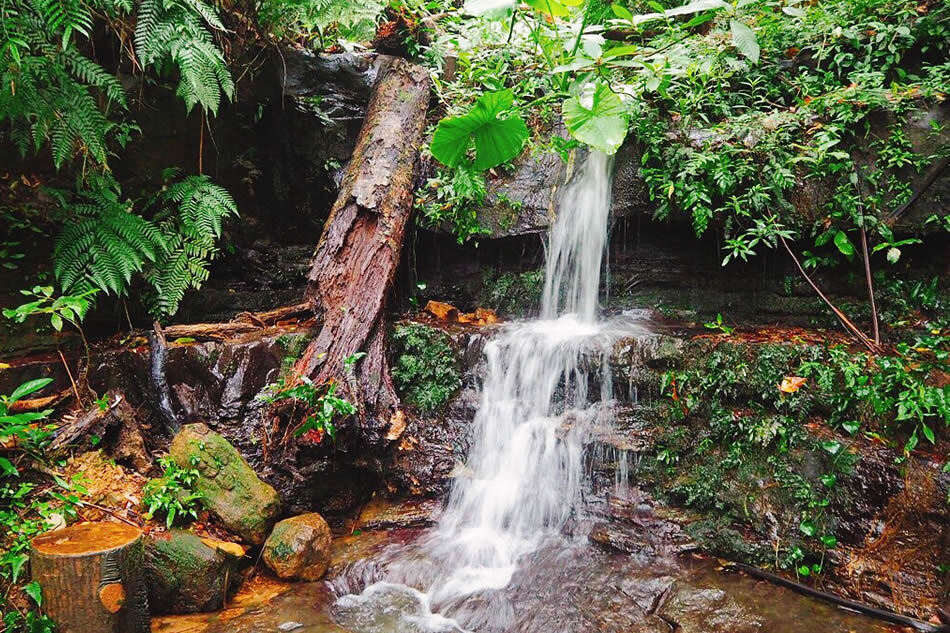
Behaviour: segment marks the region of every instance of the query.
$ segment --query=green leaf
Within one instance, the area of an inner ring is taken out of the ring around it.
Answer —
[[[809,576],[811,572],[810,573],[810,569],[807,565],[803,565],[798,568],[798,573],[802,576]]]
[[[636,45],[625,45],[623,46],[617,46],[606,51],[603,54],[604,59],[622,56],[634,55],[642,48]]]
[[[611,9],[615,16],[620,19],[629,21],[633,21],[633,16],[631,12],[625,7],[619,4],[611,4]]]
[[[836,483],[836,476],[830,473],[826,474],[820,476],[820,480],[825,487],[829,488],[833,488]]]
[[[758,63],[760,52],[760,48],[754,31],[749,27],[740,21],[733,19],[730,23],[733,44],[740,53],[754,63]]]
[[[0,457],[0,469],[4,476],[19,476],[18,470],[16,468],[9,459]]]
[[[930,443],[933,444],[935,443],[935,438],[934,431],[925,423],[921,422],[920,424],[923,434]]]
[[[817,528],[813,522],[809,520],[801,522],[799,527],[801,532],[806,536],[810,537],[814,537],[817,533]]]
[[[11,579],[13,583],[16,583],[21,573],[24,566],[29,561],[29,555],[24,553],[15,556],[7,562],[10,566]]]
[[[825,547],[830,548],[834,548],[837,544],[837,540],[835,536],[831,535],[821,535],[820,540]]]
[[[56,331],[61,331],[63,326],[63,318],[58,314],[54,313],[50,315],[50,320],[51,324]]]
[[[838,231],[834,236],[834,243],[835,245],[841,253],[850,258],[855,254],[855,250],[846,233],[842,231]]]
[[[515,115],[499,119],[499,115],[512,107],[513,97],[511,89],[483,94],[470,111],[462,116],[445,118],[440,121],[433,136],[430,149],[434,157],[447,166],[455,167],[462,163],[469,148],[474,140],[476,152],[475,169],[485,170],[510,160],[520,153],[530,133],[521,118]]]
[[[919,440],[916,428],[911,436],[907,440],[904,447],[904,452],[908,453],[914,450],[918,444]]]
[[[859,430],[860,426],[860,422],[853,420],[841,422],[841,426],[850,434],[853,435]]]
[[[17,387],[9,397],[6,403],[11,404],[26,396],[38,391],[42,389],[54,381],[52,378],[39,378],[24,383]]]
[[[570,14],[568,7],[575,6],[579,6],[583,0],[525,0],[526,4],[538,11],[554,17],[564,17]]]
[[[623,104],[618,95],[611,91],[606,82],[598,81],[593,84],[588,84],[580,95],[569,98],[563,103],[562,112],[565,124],[573,137],[595,149],[611,154],[615,153],[623,142],[627,132],[627,122]]]
[[[23,591],[36,602],[37,606],[42,606],[42,590],[39,584],[35,579],[23,587]]]
[[[829,441],[824,441],[820,443],[822,449],[829,453],[831,455],[837,455],[841,451],[842,447],[841,443],[837,441],[831,440]]]

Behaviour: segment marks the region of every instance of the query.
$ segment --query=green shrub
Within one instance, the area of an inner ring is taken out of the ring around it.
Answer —
[[[392,373],[393,382],[405,402],[427,412],[439,409],[461,385],[459,359],[449,337],[440,330],[417,323],[407,323],[396,326],[390,341],[394,354]]]
[[[148,508],[146,516],[151,517],[157,513],[165,515],[167,527],[171,528],[176,518],[189,517],[196,520],[202,495],[192,489],[199,476],[199,471],[193,468],[183,470],[171,458],[167,456],[158,460],[164,471],[162,477],[150,479],[146,484],[143,490],[143,505]],[[196,465],[197,458],[193,457],[192,466]]]

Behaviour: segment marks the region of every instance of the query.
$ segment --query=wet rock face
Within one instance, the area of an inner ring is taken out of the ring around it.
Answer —
[[[330,564],[330,549],[332,537],[329,526],[319,513],[308,513],[278,522],[264,544],[262,556],[267,566],[281,578],[314,581],[322,578]]]
[[[178,614],[216,611],[222,609],[225,602],[226,593],[236,588],[240,582],[240,576],[237,572],[239,557],[209,545],[193,533],[181,530],[174,530],[149,536],[145,548],[145,575],[150,609],[153,614]]]
[[[318,445],[299,441],[286,427],[286,420],[278,421],[272,409],[257,397],[266,386],[278,379],[282,365],[293,361],[310,340],[308,332],[290,331],[265,335],[252,334],[231,341],[169,346],[167,372],[173,407],[182,424],[199,421],[233,445],[259,477],[275,488],[287,513],[302,513],[317,509],[334,525],[355,514],[380,487],[394,494],[428,495],[445,492],[450,474],[466,450],[468,431],[479,397],[470,374],[460,393],[442,409],[425,414],[407,412],[403,426],[363,427],[350,420],[339,420],[336,443],[326,440]],[[94,363],[94,388],[101,392],[118,387],[134,407],[150,408],[147,349],[135,348],[108,352]],[[477,342],[468,342],[471,336],[455,332],[454,347],[461,353],[463,374],[478,360]],[[145,439],[160,446],[160,436],[151,435]]]
[[[560,194],[573,171],[555,151],[527,153],[515,160],[513,171],[488,179],[488,200],[484,208],[479,210],[479,220],[489,231],[485,238],[491,239],[545,232],[552,225]],[[640,159],[641,151],[631,137],[616,154],[613,184],[613,218],[634,217],[650,221],[656,206],[649,198],[649,191],[641,171]],[[944,125],[950,116],[950,107],[938,104],[928,109],[917,110],[908,116],[904,129],[916,153],[923,156],[937,154],[950,140],[950,132],[945,128],[938,134],[932,133],[931,122]],[[898,229],[936,231],[936,225],[924,226],[924,220],[931,214],[945,215],[950,212],[950,177],[944,172],[921,196],[917,203],[899,219]],[[819,215],[834,193],[834,187],[828,182],[800,177],[798,186],[790,194],[790,200],[802,217],[810,221]],[[695,146],[700,147],[719,134],[711,130],[696,130],[694,137]],[[921,189],[928,176],[927,169],[920,174],[908,173],[914,191]],[[671,220],[685,225],[689,223],[689,214],[673,214]],[[889,122],[885,121],[871,138],[885,137]],[[566,137],[566,131],[558,126],[549,135]],[[746,140],[750,147],[760,140],[753,136]],[[584,161],[585,155],[580,151],[574,161]],[[443,231],[449,231],[449,227],[439,227]]]
[[[198,423],[185,426],[176,436],[169,449],[170,456],[182,468],[197,468],[199,476],[194,489],[202,495],[202,503],[215,514],[226,528],[252,544],[261,544],[280,510],[280,500],[275,490],[260,479],[237,450],[220,435],[210,430],[206,425]]]
[[[615,394],[631,401],[618,407],[615,426],[592,431],[588,453],[594,487],[591,511],[602,519],[590,533],[590,540],[609,550],[641,554],[692,546],[717,556],[768,568],[792,569],[786,557],[798,547],[810,565],[822,561],[822,585],[835,593],[885,609],[928,619],[936,610],[943,580],[936,567],[946,559],[947,482],[938,465],[922,455],[913,455],[897,464],[898,450],[862,437],[839,434],[822,422],[820,404],[806,424],[795,424],[796,438],[783,448],[745,440],[738,433],[755,406],[760,425],[780,420],[761,398],[777,389],[776,382],[809,353],[805,345],[698,339],[677,343],[656,338],[618,342],[614,358]],[[662,374],[672,368],[680,379],[695,379],[742,367],[749,369],[738,381],[731,377],[722,383],[730,394],[718,401],[726,416],[703,410],[700,400],[710,392],[696,392],[684,418],[682,404],[658,393]],[[802,517],[827,498],[827,505],[821,512],[821,533],[834,536],[837,544],[829,549],[803,533]],[[822,443],[834,438],[845,450],[834,466]],[[613,489],[617,477],[625,475],[635,489],[627,499]],[[821,475],[835,468],[834,486],[829,489]],[[665,532],[658,543],[643,536]]]
[[[486,205],[478,211],[480,224],[488,230],[485,238],[494,239],[546,232],[553,224],[563,191],[587,156],[585,151],[578,152],[572,165],[567,163],[553,150],[525,153],[514,161],[514,170],[494,176],[489,174],[487,183],[488,195]],[[640,153],[635,143],[629,142],[616,154],[613,187],[614,206],[613,213],[615,217],[646,211],[649,201],[645,184],[640,173],[639,164]],[[566,130],[559,126],[550,134],[566,138]],[[439,231],[450,231],[450,227],[439,227]]]

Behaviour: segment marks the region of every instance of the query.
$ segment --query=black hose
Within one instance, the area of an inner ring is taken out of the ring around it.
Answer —
[[[784,587],[801,594],[829,602],[834,604],[860,613],[867,616],[929,633],[945,633],[950,631],[950,627],[943,625],[937,625],[877,608],[819,590],[778,575],[746,564],[730,562],[723,566],[727,569],[737,570]]]
[[[170,392],[166,376],[167,346],[164,335],[159,324],[155,323],[153,330],[147,334],[150,350],[150,364],[149,381],[151,393],[155,408],[165,428],[170,435],[174,435],[182,428],[172,406]]]

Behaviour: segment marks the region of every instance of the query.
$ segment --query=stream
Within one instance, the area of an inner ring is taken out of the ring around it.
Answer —
[[[636,314],[600,319],[598,305],[609,223],[611,160],[596,153],[573,175],[549,241],[541,319],[506,325],[486,347],[480,405],[475,417],[472,448],[466,464],[460,470],[439,521],[433,528],[405,531],[365,559],[352,561],[328,582],[297,586],[262,607],[223,621],[209,621],[207,631],[254,632],[272,631],[380,633],[622,633],[863,632],[891,630],[882,624],[746,577],[717,570],[715,562],[670,553],[634,555],[606,552],[587,541],[592,522],[585,512],[584,493],[589,488],[583,446],[590,430],[611,425],[611,381],[607,378],[609,354],[616,339],[650,334],[649,320]],[[627,486],[621,474],[616,486]]]

